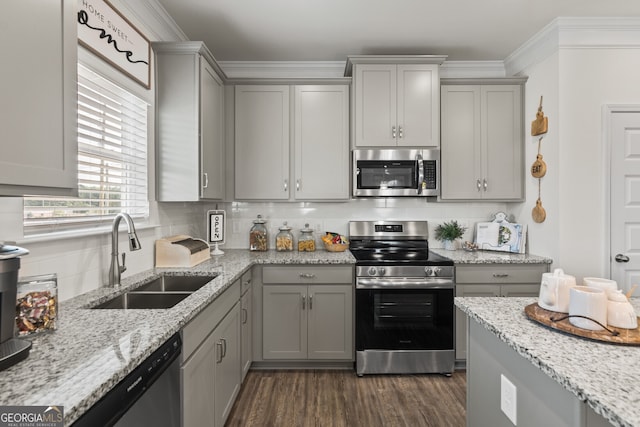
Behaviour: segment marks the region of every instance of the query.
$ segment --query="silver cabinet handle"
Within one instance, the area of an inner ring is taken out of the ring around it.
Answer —
[[[284,182],[284,191],[287,192],[288,190],[288,180],[285,179]]]
[[[308,279],[312,279],[316,277],[315,274],[311,273],[299,273],[299,277],[301,278]]]
[[[298,179],[296,181],[296,190],[299,191],[300,191],[301,187],[301,181],[302,180]]]
[[[309,309],[311,310],[313,307],[313,294],[310,294],[309,297]]]
[[[248,312],[246,308],[243,308],[242,311],[242,324],[246,324],[248,320]]]
[[[624,263],[629,262],[629,257],[623,254],[617,254],[615,257],[615,261],[619,263]]]
[[[494,273],[493,276],[495,278],[505,278],[509,276],[509,274],[501,273]]]
[[[399,138],[403,138],[403,130],[402,126],[399,126]]]
[[[486,180],[487,179],[483,179],[483,185],[484,191],[487,191],[488,184]]]
[[[227,349],[227,344],[226,339],[223,338],[221,339],[222,343],[222,358],[226,357]]]
[[[208,184],[209,182],[208,177],[208,173],[204,172],[203,175],[204,181],[203,188],[208,188]]]
[[[396,126],[392,126],[392,138],[395,139],[396,139]]]
[[[218,364],[222,362],[223,356],[222,348],[222,344],[221,340],[216,343],[216,363]]]
[[[305,310],[306,308],[306,296],[304,295],[302,295],[302,310]]]
[[[477,191],[480,192],[481,190],[481,183],[480,179],[477,179],[476,183],[477,187]]]

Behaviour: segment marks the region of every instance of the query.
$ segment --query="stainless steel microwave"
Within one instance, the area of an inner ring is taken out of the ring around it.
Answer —
[[[440,153],[439,149],[354,149],[353,154],[353,196],[358,197],[422,197],[439,195],[439,171]]]

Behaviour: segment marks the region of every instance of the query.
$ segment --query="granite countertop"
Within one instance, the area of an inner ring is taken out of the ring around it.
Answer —
[[[479,250],[475,251],[457,250],[452,251],[438,248],[431,248],[432,251],[440,255],[451,259],[457,264],[504,264],[513,263],[536,264],[550,264],[553,262],[551,258],[528,254],[519,254],[495,251],[487,251]]]
[[[640,381],[640,348],[635,346],[627,346],[604,343],[573,336],[553,330],[528,319],[523,308],[532,303],[537,302],[536,298],[455,297],[455,304],[462,310],[548,376],[588,405],[614,425],[623,427],[640,426],[640,405],[638,405],[638,385]],[[640,299],[633,298],[632,302],[637,312],[640,312]]]
[[[179,331],[194,317],[255,264],[352,264],[356,261],[350,252],[334,253],[325,251],[307,252],[256,252],[226,249],[223,256],[210,259],[192,268],[164,268],[152,269],[123,279],[120,288],[101,288],[60,303],[57,329],[53,332],[28,337],[33,346],[27,359],[0,373],[0,405],[34,405],[43,406],[58,405],[64,407],[65,425],[70,425],[107,392],[174,334]],[[216,272],[219,276],[171,309],[152,310],[94,310],[87,308],[125,291],[163,272],[177,272],[190,275],[204,275]]]

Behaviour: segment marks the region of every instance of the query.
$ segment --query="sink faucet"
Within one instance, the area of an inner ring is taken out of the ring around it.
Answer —
[[[118,231],[120,222],[123,218],[127,226],[129,244],[129,249],[132,251],[140,250],[141,246],[137,236],[132,218],[127,213],[119,213],[114,217],[112,228],[112,240],[111,263],[109,273],[109,287],[120,286],[121,274],[122,272],[126,271],[125,258],[125,252],[122,253],[122,265],[120,265],[118,257]]]

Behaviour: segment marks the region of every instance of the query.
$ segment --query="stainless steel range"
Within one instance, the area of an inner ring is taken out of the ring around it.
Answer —
[[[454,292],[455,268],[452,261],[428,250],[428,221],[352,221],[349,225],[350,250],[356,259],[356,373],[360,376],[367,374],[400,373],[437,373],[450,374],[454,369]]]

